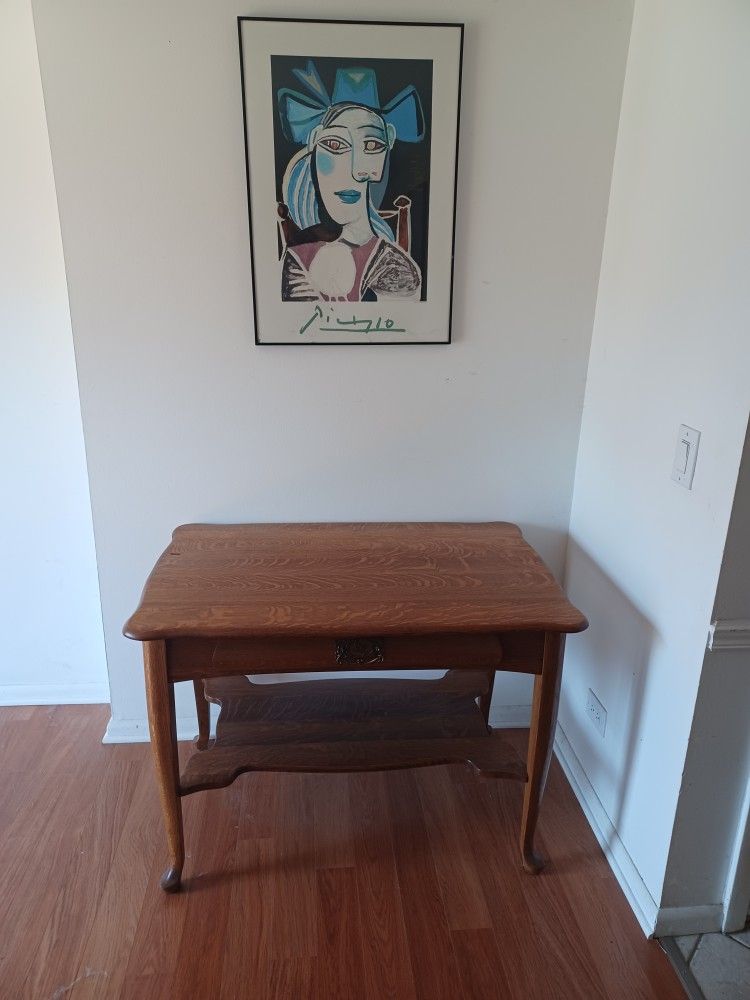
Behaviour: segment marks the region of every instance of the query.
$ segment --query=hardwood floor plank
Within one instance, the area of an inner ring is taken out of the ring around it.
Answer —
[[[57,756],[49,758],[47,773],[28,775],[22,787],[28,793],[17,800],[17,811],[5,828],[0,846],[0,868],[5,874],[3,892],[0,896],[0,978],[9,996],[21,996],[29,992],[35,962],[43,945],[46,927],[55,910],[60,890],[60,877],[80,850],[88,809],[100,786],[99,757],[95,754],[87,759],[82,755],[78,770],[77,793],[72,797],[57,769]],[[35,717],[42,727],[42,739],[50,729],[49,713]]]
[[[454,930],[491,929],[492,923],[484,897],[481,881],[471,847],[471,831],[465,824],[465,816],[457,805],[454,786],[447,767],[424,768],[415,774],[434,861],[449,927]]]
[[[274,841],[270,838],[240,840],[237,844],[237,854],[227,920],[221,996],[223,1000],[229,1000],[246,995],[262,1000],[273,1000],[275,994],[269,983],[269,961],[274,953],[273,928],[273,916],[276,894]]]
[[[310,776],[314,803],[314,844],[316,869],[343,868],[352,868],[354,864],[354,852],[349,793],[351,776],[347,774],[315,774]]]
[[[388,775],[389,806],[393,824],[394,853],[416,991],[419,1000],[461,1000],[463,993],[460,976],[438,880],[430,850],[414,772],[399,771]]]
[[[187,890],[185,904],[186,910],[179,950],[173,976],[173,990],[176,997],[199,997],[203,1000],[218,1000],[221,993],[226,929],[233,889],[239,819],[243,798],[242,785],[236,785],[212,794],[203,814],[201,830],[188,857],[190,863],[184,883]]]
[[[508,1000],[523,995],[514,993],[506,977],[504,963],[501,957],[500,946],[492,929],[477,929],[475,930],[453,930],[452,937],[461,975],[465,1000]]]
[[[5,771],[3,775],[3,779],[0,783],[0,835],[3,839],[7,839],[11,821],[14,817],[19,815],[22,800],[27,794],[27,780],[24,774]]]
[[[133,991],[150,989],[158,995],[165,979],[170,985],[177,970],[184,929],[188,916],[191,891],[196,892],[195,882],[190,880],[189,873],[182,891],[171,895],[155,890],[164,868],[164,848],[158,844],[153,855],[149,878],[120,995],[124,1000],[128,1000]],[[186,836],[199,841],[210,807],[208,797],[193,797],[182,802]],[[155,815],[154,822],[158,825],[160,817]]]
[[[486,900],[491,913],[496,937],[502,944],[502,957],[512,996],[546,1000],[551,982],[555,983],[559,999],[584,998],[590,1000],[606,997],[603,986],[584,939],[577,931],[574,915],[568,901],[559,891],[547,868],[538,876],[530,876],[522,870],[517,842],[521,802],[520,789],[507,783],[479,782],[455,768],[453,775],[465,812],[473,818],[472,848],[483,873]],[[543,836],[538,836],[539,847],[546,848]]]
[[[10,715],[0,729],[0,758],[3,762],[3,767],[10,772],[27,773],[38,763],[40,748],[44,746],[49,722],[50,709],[46,707],[32,707],[25,718],[18,715],[18,709],[1,709],[4,715],[7,711]]]
[[[312,966],[314,960],[309,958],[294,957],[283,959],[268,959],[259,972],[259,980],[262,984],[262,992],[257,995],[258,1000],[303,1000],[311,995]],[[251,995],[255,999],[255,995],[242,992],[233,996],[232,1000],[244,1000]]]
[[[252,772],[242,776],[239,780],[243,789],[243,807],[239,822],[238,841],[257,839],[273,838],[275,831],[275,820],[280,787],[276,775],[271,772]]]
[[[92,997],[117,997],[125,975],[145,894],[150,890],[149,881],[156,847],[161,847],[164,834],[156,820],[159,814],[157,790],[150,759],[144,758],[131,802],[106,881],[98,903],[95,919],[86,939],[76,974],[78,982],[65,995],[67,1000],[81,1000]]]
[[[385,776],[381,774],[356,774],[351,776],[350,795],[356,867],[356,872],[364,970],[362,989],[363,1000],[417,1000],[395,861]]]
[[[362,986],[364,970],[361,941],[361,932],[357,896],[356,875],[350,868],[318,870],[316,878],[318,895],[318,953],[312,967],[311,997],[315,1000],[351,1000],[355,988]]]
[[[36,756],[33,767],[41,773],[48,774],[52,770],[61,778],[71,779],[78,775],[82,766],[105,765],[112,752],[108,746],[102,745],[101,739],[108,717],[107,706],[95,706],[92,712],[90,706],[50,706],[46,708],[47,718],[44,751]]]
[[[279,790],[274,827],[274,861],[275,899],[272,914],[272,935],[274,958],[313,958],[317,955],[318,941],[318,903],[313,836],[313,787],[304,774],[281,774],[276,776],[279,781]]]
[[[147,975],[126,975],[120,996],[129,1000],[171,1000],[173,986],[171,978],[168,974],[159,975],[155,973]],[[106,992],[101,995],[106,996]]]
[[[112,753],[103,774],[102,787],[107,788],[107,795],[97,794],[86,815],[80,838],[63,869],[55,903],[27,978],[29,992],[36,997],[52,996],[64,981],[73,981],[79,967],[85,942],[92,929],[96,915],[98,902],[108,878],[114,854],[132,802],[140,768],[133,760],[119,760],[117,754]]]
[[[27,705],[21,706],[11,706],[3,707],[0,716],[0,731],[5,724],[14,721],[27,721],[31,718],[36,706]]]

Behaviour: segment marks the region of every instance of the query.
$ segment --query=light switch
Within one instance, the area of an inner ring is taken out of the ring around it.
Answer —
[[[685,440],[680,440],[678,444],[675,463],[675,468],[677,472],[684,475],[687,471],[688,463],[690,452],[690,443]]]
[[[676,482],[688,489],[692,488],[700,436],[701,432],[682,424],[679,430],[671,478]]]

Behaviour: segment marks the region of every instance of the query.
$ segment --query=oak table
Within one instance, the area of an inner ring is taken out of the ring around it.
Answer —
[[[166,892],[179,889],[184,859],[181,797],[201,790],[227,786],[241,773],[254,770],[307,772],[375,770],[464,762],[486,776],[517,778],[525,783],[520,839],[522,864],[536,874],[544,864],[534,847],[534,835],[552,750],[566,634],[585,630],[587,619],[567,600],[552,575],[516,525],[508,523],[427,523],[185,525],[177,528],[146,582],[139,606],[124,627],[124,635],[142,642],[152,749],[168,841],[169,865],[159,883]],[[487,723],[494,676],[499,669],[534,674],[533,706],[526,765]],[[198,717],[196,749],[180,775],[176,739],[174,683],[193,680]],[[435,669],[448,671],[438,680],[346,678],[261,684],[250,679],[258,674],[395,670]],[[221,705],[215,738],[210,740],[209,701]]]

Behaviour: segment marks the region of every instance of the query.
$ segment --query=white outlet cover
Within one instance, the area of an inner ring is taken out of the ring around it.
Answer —
[[[588,695],[586,705],[587,713],[591,722],[603,738],[605,734],[607,718],[607,711],[591,689],[588,689]]]

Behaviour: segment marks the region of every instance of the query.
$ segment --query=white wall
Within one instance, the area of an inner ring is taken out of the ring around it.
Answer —
[[[629,0],[512,2],[430,3],[430,18],[466,20],[453,344],[447,347],[275,348],[254,347],[236,14],[310,15],[307,4],[165,0],[146,5],[35,0],[34,9],[66,258],[89,466],[116,737],[143,731],[145,711],[139,647],[120,635],[150,567],[175,525],[192,520],[517,519],[557,572],[562,568],[585,374],[631,11]],[[423,3],[358,4],[357,17],[420,19],[428,14]],[[506,676],[498,686],[495,714],[530,701],[528,679]],[[314,16],[351,17],[351,4],[330,0],[316,6]],[[190,715],[190,693],[181,691],[177,714]]]
[[[750,580],[750,429],[746,436],[712,617],[722,624],[739,625],[732,637],[737,647],[724,647],[725,633],[717,630],[710,649],[705,654],[665,876],[662,907],[714,906],[718,919],[728,886],[738,827],[744,823],[747,806],[745,798],[750,778]],[[737,913],[732,929],[743,928],[750,900],[749,890],[743,912]]]
[[[87,478],[59,222],[30,3],[26,0],[5,0],[0,7],[0,130],[3,152],[0,158],[0,327],[4,361],[0,367],[0,462],[3,484],[0,494],[1,541],[0,620],[3,642],[0,658],[0,704],[108,701],[108,689]]]
[[[656,921],[709,626],[750,405],[749,270],[750,199],[746,196],[749,170],[750,6],[737,0],[638,0],[635,10],[617,146],[576,473],[567,574],[570,595],[588,614],[593,625],[580,642],[570,644],[561,708],[561,752],[603,834],[646,928]],[[669,479],[678,427],[683,422],[702,431],[694,488],[690,493]],[[592,688],[609,711],[604,740],[585,717],[587,688]],[[697,916],[684,910],[660,914],[660,925]]]
[[[727,538],[716,596],[713,616],[716,621],[750,624],[750,424],[746,435]]]

